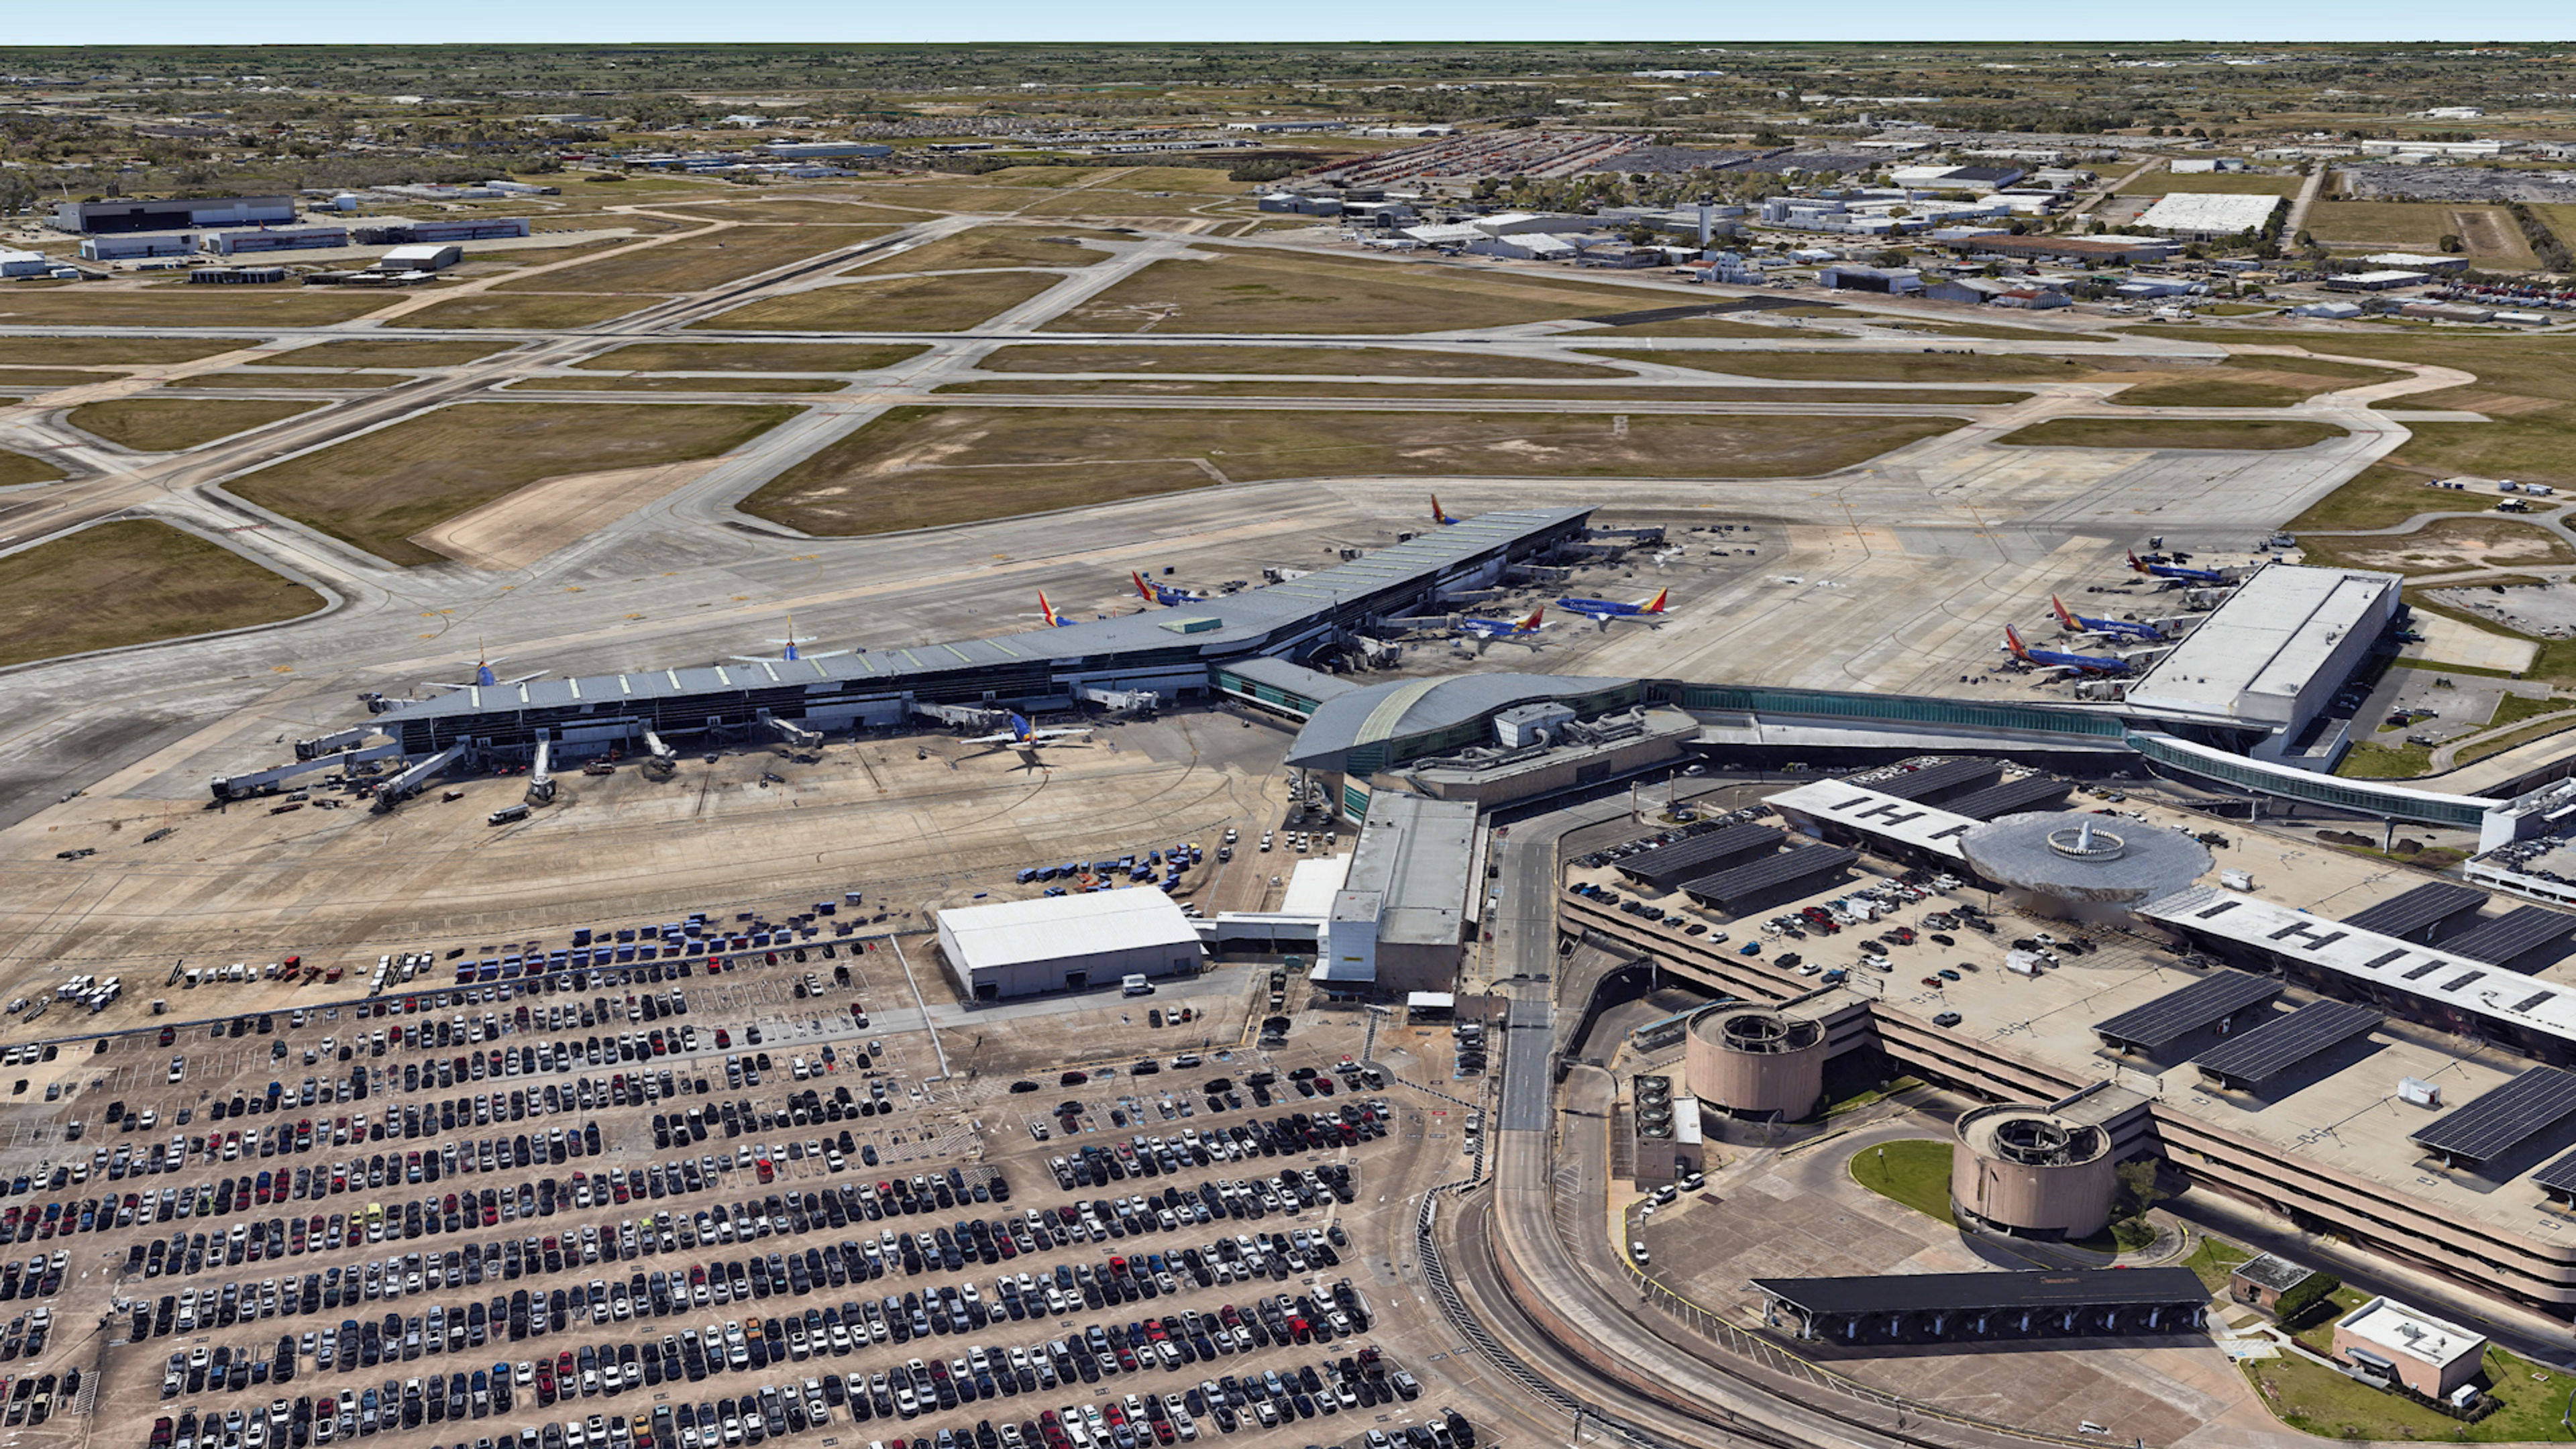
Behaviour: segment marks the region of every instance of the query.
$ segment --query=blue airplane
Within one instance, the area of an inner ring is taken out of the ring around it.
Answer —
[[[2200,583],[2219,584],[2230,582],[2228,575],[2222,571],[2192,568],[2172,563],[2151,563],[2140,560],[2133,552],[2128,555],[2128,564],[2133,571],[2150,576]]]
[[[1524,619],[1518,621],[1469,617],[1461,621],[1460,633],[1477,641],[1479,653],[1484,646],[1499,641],[1522,643],[1536,649],[1540,632],[1544,627],[1542,607]]]
[[[460,682],[431,681],[434,686],[451,689],[503,687],[515,685],[539,678],[548,671],[541,670],[505,680],[497,677],[492,664],[502,661],[484,657],[478,648],[478,659],[471,682]]]
[[[1208,600],[1210,596],[1204,593],[1148,581],[1141,572],[1131,572],[1131,577],[1141,597],[1152,603],[1165,607],[1179,607]]]
[[[812,652],[804,650],[795,636],[791,615],[788,637],[766,641],[784,646],[780,656],[731,656],[739,662],[765,663],[794,662],[829,658],[849,654],[851,650],[839,650]]]
[[[1660,591],[1649,601],[1638,603],[1579,597],[1564,597],[1556,601],[1557,606],[1570,612],[1592,619],[1604,630],[1615,620],[1635,618],[1645,620],[1651,626],[1658,624],[1666,612],[1668,589]]]
[[[2062,626],[2071,632],[2090,632],[2151,642],[2164,642],[2167,637],[2151,625],[2124,621],[2075,616],[2054,593],[2051,600],[2053,611]]]
[[[2107,675],[2126,675],[2132,671],[2128,661],[2116,657],[2084,655],[2061,651],[2028,648],[2012,626],[2007,625],[2005,632],[2006,646],[2015,659],[2042,667],[2070,669],[2081,673]]]

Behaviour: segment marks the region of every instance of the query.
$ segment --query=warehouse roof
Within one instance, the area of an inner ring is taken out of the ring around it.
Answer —
[[[1463,939],[1478,807],[1470,801],[1441,801],[1394,791],[1376,792],[1352,853],[1343,888],[1334,901],[1334,920],[1376,920],[1376,939],[1381,943],[1425,945],[1455,944]]]
[[[2290,720],[2296,699],[2354,630],[2379,628],[2379,612],[2402,581],[2399,575],[2356,570],[2275,564],[2260,568],[2129,689],[2128,703],[2135,707],[2280,725]]]
[[[939,910],[936,914],[941,934],[965,959],[954,964],[965,970],[987,969],[1153,947],[1197,945],[1200,934],[1177,904],[1159,888],[1136,887]]]
[[[2283,205],[2283,198],[2271,195],[2222,193],[2171,192],[2160,199],[2138,218],[2136,224],[2151,230],[2186,232],[2231,233],[2262,228],[2275,210]]]

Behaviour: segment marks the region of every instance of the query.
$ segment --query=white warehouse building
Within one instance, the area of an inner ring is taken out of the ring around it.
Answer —
[[[1115,984],[1128,975],[1163,977],[1196,973],[1205,958],[1198,929],[1165,892],[1147,886],[939,910],[935,915],[939,946],[962,995],[974,1001],[992,1001],[1049,992]]]
[[[2274,563],[2260,568],[2126,691],[2130,708],[2243,732],[2240,743],[2252,757],[2306,769],[2330,770],[2342,751],[2343,739],[2309,729],[2398,617],[2403,579],[2398,574]]]

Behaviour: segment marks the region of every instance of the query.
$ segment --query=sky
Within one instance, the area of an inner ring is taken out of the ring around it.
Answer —
[[[1645,6],[1509,0],[1392,5],[1380,0],[1300,0],[1293,4],[1214,4],[1201,0],[1120,0],[1107,6],[1007,0],[955,5],[886,0],[445,0],[409,5],[330,0],[266,0],[258,5],[157,6],[143,27],[120,5],[16,5],[1,45],[156,43],[345,43],[685,41],[965,42],[1029,41],[1812,40],[2565,40],[2576,36],[2576,7],[2561,0],[2494,0],[2474,6],[2436,7],[2387,0],[2276,0],[2172,0],[2154,5],[1944,6],[1905,0],[1844,0],[1831,6]]]

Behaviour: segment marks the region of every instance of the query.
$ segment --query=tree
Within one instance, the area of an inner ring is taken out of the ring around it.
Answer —
[[[2438,245],[2439,251],[2446,254],[2458,254],[2466,251],[2463,239],[2455,234],[2444,234],[2439,238]]]
[[[2328,1302],[2342,1287],[2340,1280],[2330,1273],[2316,1271],[2281,1295],[2273,1307],[2277,1320],[2284,1328],[2295,1328],[2322,1302]]]
[[[1872,266],[1889,269],[1904,267],[1908,260],[1907,254],[1901,250],[1888,248],[1877,252],[1872,259]]]
[[[2141,1216],[2167,1196],[2160,1183],[2161,1162],[2154,1158],[2140,1158],[2119,1164],[2115,1170],[2120,1187],[2114,1207],[2114,1218],[2131,1218]]]

